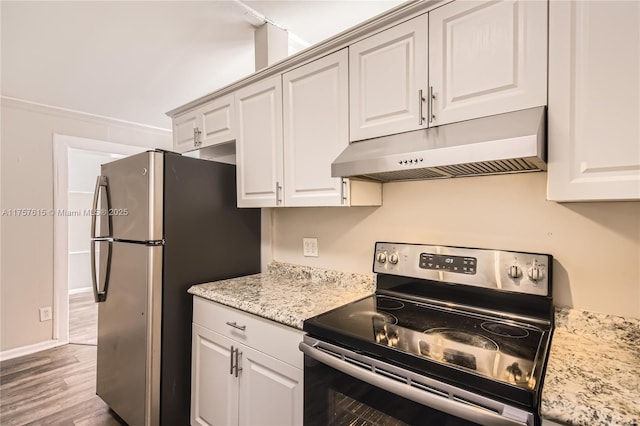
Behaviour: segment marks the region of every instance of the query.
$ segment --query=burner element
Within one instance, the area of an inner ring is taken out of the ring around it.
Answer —
[[[495,322],[485,322],[481,324],[481,328],[486,331],[496,335],[504,337],[519,338],[524,338],[529,336],[529,331],[523,328],[516,326]]]
[[[383,298],[377,298],[376,301],[377,307],[378,309],[387,310],[397,310],[401,309],[405,306],[404,303],[393,299]]]
[[[481,349],[494,351],[498,350],[498,345],[493,340],[481,335],[460,330],[441,328],[436,328],[428,330],[423,333],[443,338],[448,341],[470,346]]]
[[[436,328],[425,331],[425,340],[419,342],[419,346],[420,354],[438,361],[463,367],[480,372],[486,375],[492,376],[498,347],[497,343],[490,339],[481,335],[460,330],[445,328]]]

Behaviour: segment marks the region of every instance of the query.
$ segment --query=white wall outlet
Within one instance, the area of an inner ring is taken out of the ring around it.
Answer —
[[[52,308],[50,307],[39,308],[40,320],[40,322],[48,321],[52,320]]]
[[[318,245],[317,238],[303,238],[303,255],[306,257],[317,257],[318,255]]]

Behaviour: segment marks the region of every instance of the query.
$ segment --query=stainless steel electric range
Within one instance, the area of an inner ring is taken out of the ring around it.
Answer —
[[[305,425],[505,425],[532,426],[540,424],[539,410],[541,389],[553,325],[553,307],[551,295],[552,257],[546,254],[441,246],[378,242],[375,247],[373,271],[378,274],[376,294],[306,320],[303,325],[307,335],[299,346],[305,355]]]

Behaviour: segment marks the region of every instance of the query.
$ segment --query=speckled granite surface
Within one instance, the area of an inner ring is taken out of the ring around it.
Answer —
[[[374,275],[351,274],[276,262],[272,262],[268,267],[268,273],[253,275],[192,286],[189,290],[191,294],[251,313],[301,330],[304,320],[342,305],[369,295],[375,291]]]
[[[554,333],[542,395],[541,413],[544,418],[560,423],[575,425],[593,426],[600,425],[640,425],[640,320],[562,308],[556,310],[556,328]]]

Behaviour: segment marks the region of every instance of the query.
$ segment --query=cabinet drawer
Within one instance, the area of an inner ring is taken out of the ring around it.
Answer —
[[[198,297],[194,295],[194,311],[193,322],[217,333],[253,348],[298,368],[303,369],[303,356],[298,347],[304,334],[302,331],[257,316]]]

